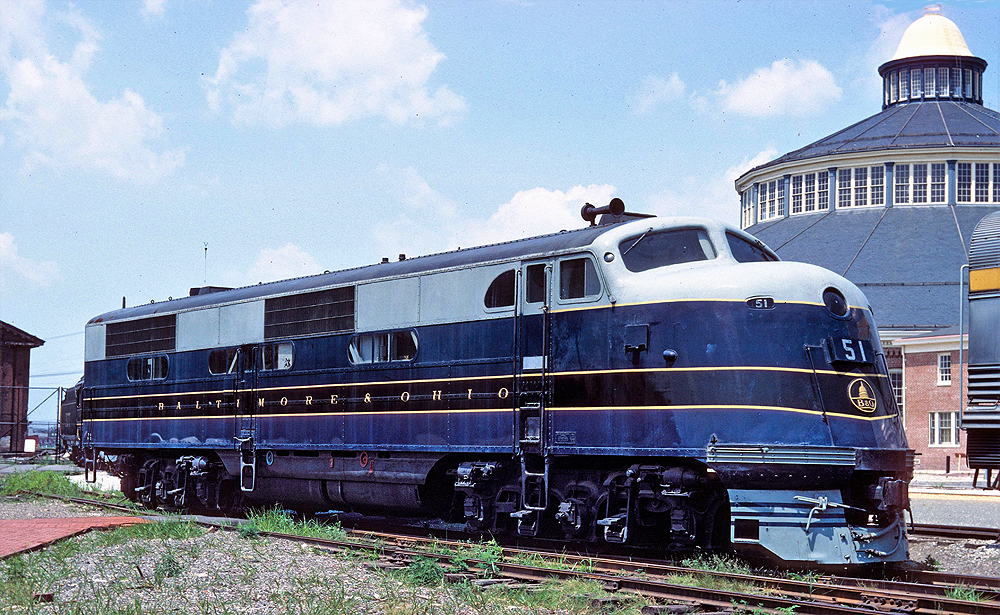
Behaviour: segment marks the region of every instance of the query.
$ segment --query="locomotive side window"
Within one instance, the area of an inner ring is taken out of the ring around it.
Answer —
[[[486,308],[500,308],[513,306],[515,302],[515,271],[512,269],[504,272],[497,276],[490,285],[485,295],[484,302]]]
[[[351,364],[362,364],[379,363],[391,361],[413,361],[417,351],[417,337],[415,331],[397,331],[380,333],[358,335],[352,338],[349,345],[349,356]]]
[[[726,233],[727,241],[731,252],[735,260],[739,262],[758,262],[775,261],[778,259],[760,247],[751,243],[740,237],[730,233]]]
[[[291,343],[287,343],[270,344],[266,344],[261,347],[262,362],[261,365],[261,370],[287,370],[292,368],[292,362],[293,348]]]
[[[238,349],[233,348],[227,349],[217,349],[210,352],[209,359],[209,370],[211,374],[216,375],[236,372],[238,365]]]
[[[167,378],[168,366],[167,356],[148,356],[146,357],[135,357],[128,360],[127,367],[127,380],[134,381],[161,380]]]
[[[591,259],[585,257],[564,260],[559,263],[560,283],[560,300],[574,299],[597,296],[602,291],[595,267]]]
[[[623,262],[629,271],[639,272],[670,265],[712,259],[716,258],[716,252],[705,230],[696,228],[650,232],[622,241],[619,245]]]
[[[390,337],[391,339],[390,360],[395,361],[403,361],[412,360],[416,354],[417,345],[416,334],[414,331],[401,331],[392,333]]]
[[[545,264],[538,264],[536,265],[529,265],[526,269],[526,303],[537,303],[545,301]]]

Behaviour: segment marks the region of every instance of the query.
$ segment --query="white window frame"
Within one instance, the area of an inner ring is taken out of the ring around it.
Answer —
[[[932,412],[928,413],[928,443],[930,447],[953,448],[960,446],[960,435],[958,427],[958,411],[944,411],[942,412]],[[947,438],[951,441],[944,441],[940,436],[941,424],[943,416],[947,416],[949,420],[949,425],[945,428],[947,431]]]
[[[946,352],[937,354],[937,386],[950,386],[952,382],[952,365],[951,352]]]
[[[901,368],[890,368],[888,371],[890,386],[900,413],[904,412],[905,393],[904,376],[904,370]]]

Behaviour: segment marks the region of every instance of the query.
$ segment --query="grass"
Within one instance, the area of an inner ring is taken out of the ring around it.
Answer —
[[[275,507],[268,509],[251,511],[245,523],[241,524],[238,533],[242,538],[254,538],[263,532],[286,534],[314,538],[319,538],[333,540],[347,540],[347,534],[339,524],[329,525],[312,520],[305,521],[297,520],[290,514],[276,505]]]
[[[983,593],[970,587],[963,585],[959,585],[957,586],[948,588],[945,593],[945,596],[950,599],[971,602],[980,602],[984,601]]]
[[[59,472],[35,470],[28,470],[23,472],[16,472],[0,476],[0,495],[13,496],[22,491],[37,492],[60,495],[73,496],[79,496],[83,491],[70,481],[68,477]]]

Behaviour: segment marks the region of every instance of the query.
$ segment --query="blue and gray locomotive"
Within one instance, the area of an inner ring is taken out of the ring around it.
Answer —
[[[605,208],[584,207],[587,228],[238,289],[193,288],[190,297],[108,312],[87,323],[81,430],[89,470],[100,453],[114,459],[125,495],[154,508],[223,508],[279,502],[300,510],[353,510],[437,517],[495,533],[685,550],[740,547],[792,562],[850,565],[907,560],[904,514],[912,461],[892,394],[872,312],[863,294],[846,279],[816,266],[783,262],[765,245],[738,229],[702,218],[661,218],[629,214],[618,198]]]

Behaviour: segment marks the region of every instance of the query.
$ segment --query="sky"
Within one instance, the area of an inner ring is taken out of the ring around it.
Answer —
[[[580,207],[622,197],[629,211],[714,217],[738,225],[740,204],[732,182],[747,170],[881,111],[880,64],[890,59],[906,27],[923,14],[924,1],[710,1],[318,0],[0,0],[0,319],[46,341],[31,353],[31,420],[55,420],[54,387],[72,386],[83,373],[83,327],[90,318],[117,308],[188,295],[189,288],[207,285],[234,287],[436,252],[581,227]],[[984,81],[985,106],[1000,109],[1000,0],[942,2],[942,13],[958,25],[972,53],[989,62]]]

